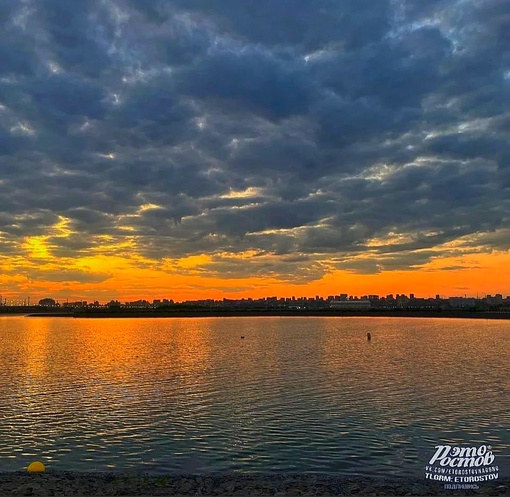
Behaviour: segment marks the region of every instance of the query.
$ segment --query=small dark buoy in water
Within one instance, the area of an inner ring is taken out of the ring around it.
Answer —
[[[241,339],[244,339],[246,337],[242,336],[241,335]]]
[[[370,341],[371,339],[371,334],[369,333],[367,333],[367,340]]]

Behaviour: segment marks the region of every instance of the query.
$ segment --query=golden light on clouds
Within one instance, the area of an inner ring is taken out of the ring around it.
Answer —
[[[203,254],[204,255],[191,256],[175,260],[175,264],[178,268],[187,269],[191,269],[199,267],[209,263],[213,260],[210,256]]]
[[[510,254],[506,252],[467,254],[460,256],[437,258],[417,268],[406,270],[390,270],[369,274],[360,274],[354,271],[341,269],[341,264],[334,264],[326,257],[320,264],[326,268],[323,275],[302,284],[297,280],[278,278],[278,269],[270,276],[250,276],[250,269],[255,269],[254,262],[264,266],[278,263],[279,259],[269,255],[264,256],[251,251],[241,255],[224,253],[216,258],[205,254],[175,259],[167,259],[161,264],[129,251],[135,246],[133,242],[111,242],[86,255],[73,258],[58,258],[51,256],[45,237],[31,237],[23,244],[36,264],[13,258],[9,267],[2,261],[3,268],[10,268],[14,273],[0,275],[0,282],[23,292],[36,292],[42,297],[98,299],[104,301],[116,298],[123,300],[170,298],[177,300],[204,298],[242,297],[335,295],[340,293],[359,294],[414,293],[421,296],[478,294],[503,292],[510,275]],[[222,277],[224,263],[233,264],[237,272],[227,277]],[[69,272],[70,280],[66,281],[64,272],[61,281],[53,281],[49,278],[63,269]],[[107,254],[108,249],[118,250],[122,246],[123,255]],[[298,269],[303,274],[306,266]]]
[[[87,250],[58,252],[58,245],[77,237],[69,218],[60,215],[45,233],[23,238],[20,244],[21,254],[0,257],[2,267],[1,284],[11,289],[12,294],[37,293],[37,297],[51,296],[61,298],[108,301],[112,299],[129,300],[161,298],[180,300],[203,298],[243,297],[336,295],[340,293],[358,294],[414,293],[421,296],[478,294],[504,292],[510,276],[510,253],[503,251],[486,251],[481,235],[466,236],[426,249],[397,251],[399,247],[411,246],[417,236],[391,231],[385,236],[368,240],[365,251],[340,258],[326,254],[279,255],[254,249],[235,252],[223,251],[156,260],[144,254],[144,238],[136,235],[105,234],[92,236]],[[296,234],[306,231],[306,227],[289,229],[265,230],[260,234]],[[135,215],[161,207],[153,203],[141,204]],[[417,235],[423,238],[438,236],[432,231]],[[408,258],[408,269],[402,268]]]
[[[47,236],[34,236],[32,237],[26,237],[22,247],[26,252],[29,258],[40,259],[50,259],[51,257],[47,241],[49,237]]]
[[[227,193],[220,196],[219,198],[226,199],[235,199],[250,198],[259,196],[263,193],[262,189],[254,187],[250,187],[245,190],[231,190]]]
[[[144,202],[132,214],[118,215],[114,232],[89,236],[83,248],[65,248],[80,240],[71,219],[61,215],[47,228],[46,233],[23,237],[18,243],[11,241],[14,253],[0,256],[1,271],[0,282],[6,289],[5,294],[18,295],[37,294],[36,298],[47,297],[107,301],[113,299],[126,300],[170,298],[176,301],[201,298],[336,295],[340,293],[359,295],[397,293],[414,293],[420,296],[504,293],[510,279],[510,253],[503,251],[488,251],[485,247],[483,234],[467,235],[426,248],[412,249],[414,242],[437,238],[441,233],[430,230],[414,234],[391,229],[387,234],[365,241],[365,250],[344,255],[323,253],[307,254],[278,253],[255,249],[234,251],[220,250],[179,257],[160,257],[147,255],[147,238],[135,233],[135,227],[129,224],[148,211],[162,209],[157,203]],[[305,236],[316,225],[291,228],[265,229],[247,236],[278,236],[296,237]],[[244,191],[231,191],[227,198],[247,198],[258,194],[258,190],[249,188]]]
[[[58,222],[54,224],[50,231],[53,236],[65,238],[75,233],[70,229],[71,220],[63,216],[58,216]]]

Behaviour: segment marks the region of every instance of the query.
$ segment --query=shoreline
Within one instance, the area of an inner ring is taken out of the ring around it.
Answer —
[[[189,318],[212,317],[373,317],[440,318],[485,319],[498,320],[510,320],[510,312],[478,311],[421,311],[397,310],[381,311],[377,310],[371,311],[305,310],[292,310],[288,311],[274,310],[247,311],[211,310],[181,311],[162,311],[150,309],[152,310],[125,310],[85,311],[81,310],[67,313],[63,312],[35,312],[24,315],[28,317],[54,317],[77,318]]]
[[[489,482],[478,483],[479,489],[467,489],[445,490],[443,483],[431,482],[425,479],[401,478],[343,476],[307,474],[237,474],[233,473],[217,474],[175,474],[159,475],[140,473],[79,472],[61,471],[49,471],[45,473],[31,474],[24,471],[0,472],[0,495],[62,496],[67,495],[123,495],[132,496],[155,495],[214,495],[219,496],[242,495],[322,495],[326,496],[347,495],[378,495],[382,496],[403,495],[431,496],[448,495],[510,495],[510,478],[502,478]]]

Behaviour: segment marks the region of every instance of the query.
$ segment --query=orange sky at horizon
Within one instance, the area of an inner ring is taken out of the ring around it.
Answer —
[[[0,49],[0,300],[10,304],[37,303],[46,297],[63,302],[98,302],[170,299],[175,302],[210,299],[276,298],[413,294],[417,297],[510,295],[510,160],[508,135],[510,119],[510,68],[508,62],[508,0],[445,2],[432,1],[250,2],[167,1],[25,2],[2,3],[5,55]]]
[[[334,268],[323,261],[323,265],[330,269],[319,278],[300,284],[288,277],[222,277],[218,274],[212,275],[214,268],[209,256],[194,256],[171,262],[154,263],[135,257],[129,259],[116,256],[100,256],[78,259],[74,261],[36,261],[31,269],[24,269],[17,274],[0,274],[0,295],[9,302],[19,302],[30,297],[32,304],[42,298],[51,297],[60,302],[80,300],[106,302],[117,299],[122,302],[143,299],[149,300],[166,298],[178,301],[204,299],[280,297],[303,296],[309,297],[335,295],[342,293],[352,295],[414,293],[417,297],[452,296],[483,296],[487,294],[510,294],[510,252],[495,252],[489,253],[466,254],[460,258],[437,258],[417,268],[408,270],[384,270],[375,274],[363,274]],[[248,273],[250,268],[250,259],[241,259]],[[81,276],[87,279],[91,275],[92,281],[70,281]],[[19,267],[20,261],[16,261],[13,267]],[[70,277],[66,282],[67,271]],[[1,266],[5,267],[5,258]]]

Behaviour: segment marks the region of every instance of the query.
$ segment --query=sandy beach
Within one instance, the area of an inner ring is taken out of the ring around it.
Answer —
[[[424,480],[326,476],[305,474],[301,475],[251,475],[229,474],[197,475],[151,475],[131,473],[100,473],[50,472],[35,474],[29,474],[25,472],[0,472],[0,495],[39,496],[102,495],[106,496],[121,495],[129,496],[158,495],[205,495],[218,496],[251,495],[267,496],[272,495],[322,495],[326,496],[343,495],[364,495],[393,496],[414,495],[418,496],[457,495],[488,495],[493,496],[510,495],[510,479],[500,479],[495,482],[480,484],[478,490],[468,489],[445,490],[441,483],[429,483]]]

